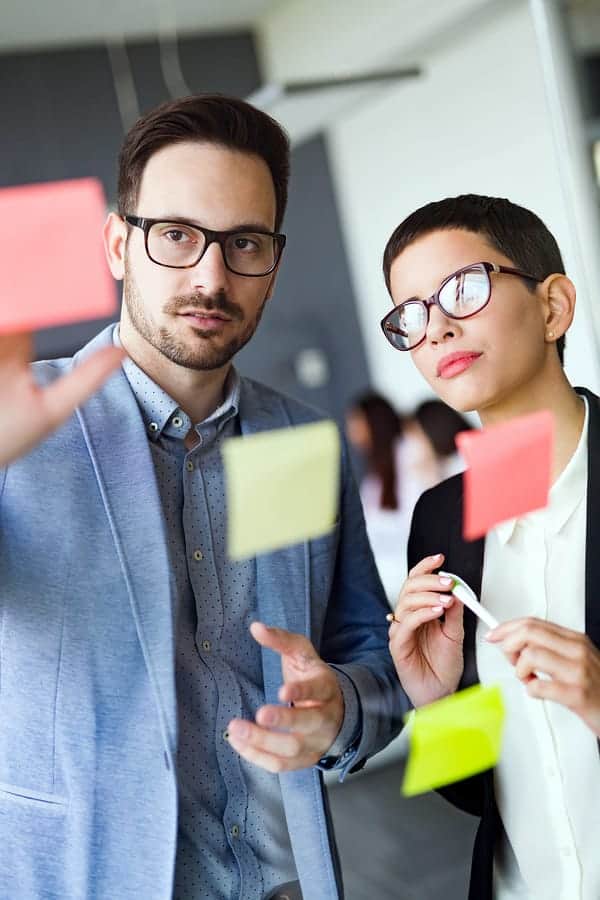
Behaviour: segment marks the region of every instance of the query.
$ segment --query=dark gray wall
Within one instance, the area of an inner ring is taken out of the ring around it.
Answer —
[[[252,343],[238,357],[241,371],[324,408],[339,418],[350,396],[368,382],[368,374],[343,247],[324,142],[317,138],[294,150],[289,210],[284,226],[289,238],[276,292]],[[108,52],[102,45],[83,48],[0,55],[0,115],[4,131],[0,147],[0,186],[95,175],[102,180],[110,204],[115,201],[116,161],[123,134]],[[246,97],[261,84],[253,37],[248,33],[183,38],[178,43],[181,71],[191,91],[216,91]],[[161,73],[158,41],[128,43],[127,52],[142,113],[170,96]],[[37,357],[70,355],[106,324],[104,319],[41,331],[36,336]],[[319,351],[329,370],[329,379],[319,387],[308,387],[298,379],[295,366],[299,352],[308,348]],[[86,284],[73,284],[73,290],[84,294]]]

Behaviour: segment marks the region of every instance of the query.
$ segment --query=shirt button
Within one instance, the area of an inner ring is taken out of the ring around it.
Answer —
[[[150,422],[148,426],[148,430],[153,433],[154,433],[158,432],[159,428],[158,424],[155,422]]]
[[[203,554],[201,550],[200,549],[196,549],[193,554],[193,556],[196,561],[200,561],[204,559]]]
[[[192,461],[187,461],[186,466],[187,471],[191,472],[192,471],[194,470],[194,465]]]
[[[202,647],[204,651],[209,652],[210,652],[211,648],[211,642],[208,640],[203,640],[202,643]]]
[[[174,416],[172,422],[174,426],[174,427],[178,428],[182,427],[183,423],[183,419],[179,416]]]
[[[236,838],[239,836],[240,830],[238,825],[233,825],[230,832],[232,837]]]

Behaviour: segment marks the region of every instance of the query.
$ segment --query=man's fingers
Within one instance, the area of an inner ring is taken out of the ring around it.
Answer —
[[[64,376],[43,390],[44,394],[44,404],[50,425],[55,427],[67,418],[77,407],[88,399],[103,383],[118,366],[126,354],[122,349],[115,347],[108,347],[96,352],[93,356]]]
[[[33,337],[31,333],[27,332],[18,332],[20,333],[0,334],[0,366],[4,367],[8,364],[13,364],[21,368],[29,363],[33,355]]]
[[[318,673],[315,677],[299,680],[292,680],[284,684],[279,690],[279,699],[284,703],[304,703],[308,702],[317,703],[325,703],[331,701],[340,689],[335,675],[327,666],[321,665]]]
[[[256,721],[259,726],[274,729],[282,729],[300,734],[308,735],[317,732],[327,725],[326,719],[320,704],[313,707],[293,707],[270,705],[261,707],[256,713]]]
[[[283,656],[293,657],[293,663],[299,669],[308,668],[316,663],[321,663],[320,658],[312,644],[305,636],[265,625],[259,622],[253,622],[250,627],[251,634],[260,645],[279,653]]]

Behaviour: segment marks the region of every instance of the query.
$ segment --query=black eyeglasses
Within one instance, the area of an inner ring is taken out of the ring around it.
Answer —
[[[146,253],[151,260],[159,265],[172,268],[191,268],[197,264],[211,243],[216,242],[220,245],[226,268],[235,274],[251,277],[261,277],[273,272],[279,261],[286,242],[286,235],[258,230],[238,230],[214,231],[184,221],[147,218],[127,215],[123,219],[131,225],[143,229]]]
[[[541,279],[517,269],[488,262],[478,262],[460,269],[445,278],[436,292],[427,299],[410,298],[392,309],[381,321],[381,327],[386,338],[394,348],[402,351],[413,350],[425,340],[432,305],[437,305],[445,316],[454,319],[466,319],[478,313],[489,303],[491,295],[491,286],[490,273],[501,273],[517,276],[540,284]]]

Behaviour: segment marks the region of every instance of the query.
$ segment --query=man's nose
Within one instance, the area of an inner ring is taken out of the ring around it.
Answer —
[[[211,295],[225,291],[228,280],[228,271],[226,267],[222,249],[218,242],[214,241],[208,245],[203,255],[196,265],[189,269],[192,289]]]

